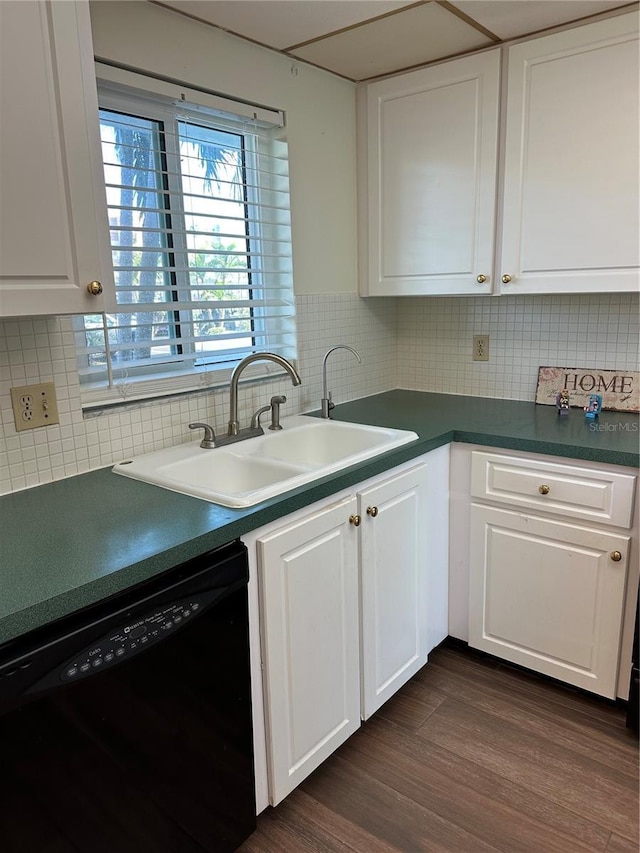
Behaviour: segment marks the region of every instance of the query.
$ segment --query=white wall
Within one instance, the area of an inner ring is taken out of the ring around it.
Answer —
[[[295,294],[356,293],[357,283],[355,107],[355,84],[331,74],[291,59],[170,11],[144,2],[91,2],[95,56],[207,88],[224,94],[286,111],[287,137],[290,148],[290,173]]]

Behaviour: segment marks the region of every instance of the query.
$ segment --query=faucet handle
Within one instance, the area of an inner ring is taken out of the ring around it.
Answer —
[[[210,449],[215,447],[215,433],[213,427],[205,423],[196,422],[188,425],[188,429],[192,430],[200,428],[204,428],[204,436],[199,446],[205,449]]]
[[[261,428],[260,423],[260,417],[265,413],[271,410],[271,405],[267,405],[262,407],[253,414],[250,425],[249,429],[256,432],[256,434],[263,434],[262,426]],[[261,431],[258,433],[257,431]]]

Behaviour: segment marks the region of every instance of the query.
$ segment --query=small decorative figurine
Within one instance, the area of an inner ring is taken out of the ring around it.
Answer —
[[[590,419],[594,419],[599,416],[602,403],[602,396],[598,394],[591,394],[588,399],[588,404],[584,408],[585,414],[585,418]]]
[[[569,414],[570,405],[569,400],[569,394],[566,386],[556,397],[556,406],[558,410],[558,414],[565,416]]]

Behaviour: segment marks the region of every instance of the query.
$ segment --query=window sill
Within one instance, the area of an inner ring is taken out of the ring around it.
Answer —
[[[92,389],[88,385],[83,394],[82,409],[84,419],[150,406],[159,405],[204,394],[220,393],[229,390],[232,369],[198,374],[189,373],[181,377],[171,376],[170,381],[159,376],[154,382],[130,382],[131,393],[128,397],[116,388],[109,389],[103,388]],[[286,372],[270,363],[259,363],[248,368],[244,371],[239,384],[243,386],[279,380],[287,377]]]

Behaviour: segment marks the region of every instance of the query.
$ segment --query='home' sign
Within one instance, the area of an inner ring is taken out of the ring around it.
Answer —
[[[623,371],[541,366],[539,369],[536,396],[536,403],[555,405],[557,394],[567,387],[571,407],[584,407],[590,394],[602,394],[602,408],[615,411],[639,412],[640,408],[640,396],[639,373],[635,371]]]

